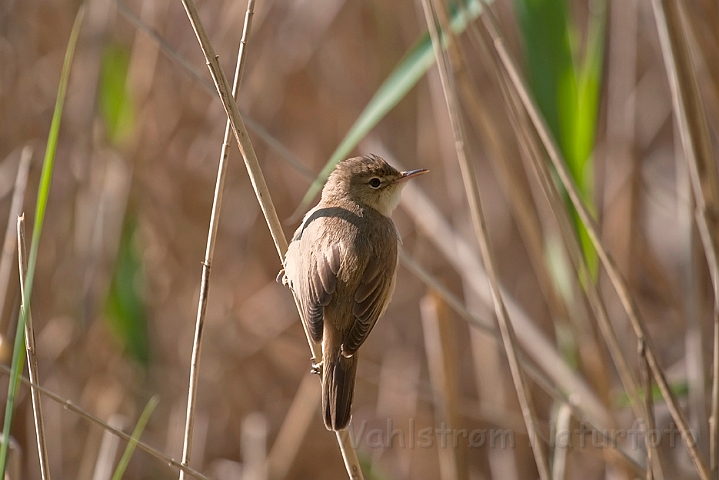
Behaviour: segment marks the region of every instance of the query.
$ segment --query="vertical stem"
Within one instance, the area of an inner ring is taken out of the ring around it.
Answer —
[[[433,393],[435,408],[435,424],[447,422],[450,427],[456,428],[458,418],[456,404],[457,391],[456,386],[456,366],[452,357],[456,350],[453,336],[441,296],[429,290],[420,300],[420,314],[430,380]],[[466,479],[468,474],[461,450],[456,448],[448,449],[438,446],[439,463],[441,480],[455,480]]]
[[[193,0],[181,0],[204,55],[206,62],[224,109],[232,125],[232,131],[237,141],[254,190],[273,239],[278,254],[282,259],[287,250],[288,244],[282,230],[282,225],[272,202],[270,194],[246,128],[233,97],[228,83],[208,36],[200,19],[197,9]]]
[[[251,182],[274,242],[279,257],[283,262],[288,246],[287,241],[282,230],[282,226],[271,199],[270,193],[260,167],[245,126],[230,91],[228,84],[200,18],[193,0],[181,0],[204,55],[206,62],[219,96],[232,127],[232,131],[238,143]],[[362,480],[363,476],[361,468],[347,430],[336,432],[341,452],[350,478]],[[305,326],[305,332],[312,355],[316,362],[320,361],[322,357],[321,350],[318,344],[313,343]],[[297,299],[293,292],[294,300],[300,311]]]
[[[500,332],[507,356],[512,377],[536,462],[539,475],[542,480],[549,480],[550,476],[548,463],[536,425],[534,408],[529,391],[525,382],[514,345],[515,341],[513,332],[499,286],[481,202],[473,167],[466,155],[464,136],[456,95],[448,73],[447,61],[443,58],[440,35],[435,21],[436,15],[430,0],[423,0],[422,4],[430,33],[436,60],[452,126],[459,163],[475,232],[480,247],[480,251],[489,282]]]
[[[79,8],[75,18],[66,50],[52,119],[50,127],[37,196],[35,219],[28,264],[28,271],[25,281],[25,292],[21,303],[28,305],[32,294],[39,244],[47,206],[62,115],[72,61],[85,10],[84,4]],[[18,390],[22,376],[25,357],[21,354],[25,347],[25,326],[27,319],[24,309],[19,316],[12,356],[12,366],[5,409],[5,417],[2,434],[3,441],[0,445],[0,478],[5,478],[8,448],[10,441],[10,432]]]
[[[644,421],[646,457],[646,472],[645,476],[646,480],[654,480],[653,472],[654,452],[654,447],[651,439],[655,429],[652,394],[652,376],[648,366],[646,355],[646,345],[644,339],[639,339],[638,344],[638,354],[641,364],[642,374],[644,382],[644,402],[646,413],[646,421]]]
[[[35,387],[31,387],[31,395],[41,475],[43,480],[50,480],[50,476],[41,401],[39,393]],[[27,355],[30,381],[34,384],[39,384],[36,350],[35,347],[35,340],[30,306],[23,303],[20,308],[27,310],[26,314],[27,318],[25,326],[26,349]],[[27,272],[24,215],[24,214],[17,217],[18,262],[21,294],[21,298],[25,299],[25,277]]]
[[[712,152],[711,140],[687,38],[687,23],[682,21],[682,3],[671,0],[653,0],[652,5],[672,98],[674,113],[680,136],[696,206],[696,222],[702,242],[713,287],[715,318],[715,335],[713,359],[712,408],[710,423],[710,468],[715,479],[717,472],[717,415],[719,408],[719,349],[717,310],[719,301],[719,244],[716,239],[717,223],[716,219],[719,208],[719,177]]]
[[[201,284],[198,304],[194,339],[191,360],[187,408],[182,457],[182,464],[189,466],[192,450],[192,436],[194,429],[194,417],[198,384],[200,357],[209,289],[209,280],[217,233],[226,173],[228,152],[231,138],[231,124],[228,118],[226,124],[220,157],[209,228],[205,256],[202,266]],[[241,82],[245,57],[245,48],[252,21],[255,0],[249,0],[248,2],[243,31],[239,47],[232,90],[232,98],[236,98],[238,89]],[[179,479],[184,480],[185,472],[180,470]]]
[[[349,428],[336,431],[336,436],[340,449],[348,476],[349,480],[364,480],[364,478],[358,458],[349,433]]]
[[[712,370],[713,374],[711,403],[710,432],[710,468],[715,479],[717,475],[719,459],[719,438],[718,434],[719,428],[718,422],[719,408],[719,306],[715,300],[714,309],[714,323],[713,346],[714,353]]]
[[[320,391],[317,386],[314,374],[307,372],[303,378],[283,422],[280,427],[267,459],[269,479],[285,479],[292,465],[295,460],[312,421],[315,417],[320,401]]]
[[[571,447],[571,441],[567,439],[572,437],[570,429],[572,410],[568,403],[562,403],[558,409],[556,422],[555,447],[553,461],[552,480],[564,480],[566,475],[566,471],[568,452]]]
[[[573,180],[566,164],[543,118],[534,102],[514,60],[508,50],[494,18],[490,13],[481,16],[484,27],[492,37],[494,47],[522,103],[544,146],[560,180],[587,231],[589,237],[598,254],[600,260],[605,268],[638,339],[646,341],[645,351],[647,363],[671,414],[676,423],[689,454],[702,480],[710,480],[709,471],[698,449],[694,438],[690,432],[686,418],[669,386],[668,382],[648,339],[644,322],[624,278],[621,274],[613,258],[605,248],[598,231],[596,224],[583,201]]]

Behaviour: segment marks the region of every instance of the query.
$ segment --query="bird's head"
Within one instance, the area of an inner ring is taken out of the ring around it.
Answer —
[[[360,157],[351,158],[340,162],[330,176],[323,189],[322,196],[323,201],[329,201],[347,199],[354,201],[362,205],[370,206],[384,215],[389,217],[400,201],[401,190],[406,184],[406,180],[428,172],[427,168],[401,172],[395,169],[379,156],[371,154]]]

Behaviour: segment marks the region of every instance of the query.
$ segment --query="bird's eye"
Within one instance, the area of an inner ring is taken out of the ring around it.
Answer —
[[[379,178],[375,177],[369,180],[369,184],[372,188],[376,189],[380,187],[381,183],[381,181]]]

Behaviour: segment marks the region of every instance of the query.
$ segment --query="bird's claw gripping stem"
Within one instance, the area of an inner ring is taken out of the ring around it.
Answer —
[[[320,363],[315,363],[313,359],[311,366],[310,373],[318,375],[322,375],[323,369],[323,361],[318,362]]]

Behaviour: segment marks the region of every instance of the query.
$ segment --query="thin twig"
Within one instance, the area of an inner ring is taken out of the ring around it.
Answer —
[[[4,306],[8,296],[8,288],[16,247],[17,234],[16,233],[16,219],[22,212],[27,180],[33,152],[33,147],[28,145],[23,148],[18,166],[9,213],[8,221],[0,261],[0,334],[6,334],[7,324],[2,321],[2,315],[4,310]]]
[[[31,396],[39,460],[42,479],[47,480],[51,479],[50,475],[41,400],[37,391],[35,388],[31,388]],[[29,378],[32,383],[39,384],[37,360],[35,345],[35,339],[32,318],[29,305],[22,304],[21,308],[27,310],[27,318],[25,326],[26,348],[28,363]],[[25,277],[27,272],[24,215],[17,216],[17,228],[18,258],[21,298],[25,298]]]
[[[547,458],[537,431],[534,408],[515,350],[513,332],[499,286],[490,245],[478,188],[472,164],[468,160],[465,149],[464,134],[459,113],[456,94],[449,77],[449,69],[442,53],[440,35],[435,21],[436,15],[430,0],[423,0],[422,3],[433,46],[452,126],[458,158],[469,205],[476,236],[480,247],[480,251],[489,281],[500,331],[509,363],[511,373],[534,455],[539,475],[542,480],[549,480],[550,476]]]
[[[544,120],[534,102],[514,60],[509,52],[496,24],[496,20],[490,15],[480,15],[483,26],[489,31],[493,40],[493,44],[529,116],[570,199],[587,231],[589,237],[615,289],[638,339],[643,339],[646,343],[646,359],[669,410],[681,433],[684,442],[702,480],[709,480],[709,473],[690,431],[685,417],[676,400],[647,336],[644,323],[634,300],[630,294],[628,287],[615,262],[604,246],[593,218],[582,200],[565,162]]]
[[[278,254],[283,263],[288,246],[287,241],[282,230],[282,226],[271,199],[271,196],[244,124],[236,105],[230,93],[229,87],[223,71],[202,23],[193,0],[181,0],[197,38],[226,113],[231,121],[233,132],[238,144],[254,190],[271,234]],[[347,431],[343,430],[336,433],[345,464],[350,478],[363,479],[361,468]],[[302,323],[313,357],[318,364],[322,357],[320,346],[312,341],[307,330],[304,321]],[[293,291],[293,296],[296,306],[300,305]]]
[[[90,413],[78,406],[70,400],[62,397],[44,387],[30,381],[24,377],[20,377],[21,382],[36,390],[62,406],[66,409],[75,413],[126,441],[132,440],[132,436],[112,426],[98,417]],[[184,465],[151,446],[142,441],[138,441],[137,447],[166,464],[175,467],[193,477],[202,480],[209,480],[209,478],[197,471]],[[11,372],[11,368],[5,364],[0,363],[0,371],[9,375]]]
[[[209,290],[209,282],[220,215],[227,165],[228,150],[230,146],[231,124],[227,119],[220,156],[207,241],[205,256],[202,266],[202,272],[200,290],[191,360],[187,407],[183,446],[182,461],[184,465],[189,465],[192,449],[192,440],[194,428],[194,417],[199,376],[200,358]],[[236,99],[243,72],[247,40],[251,26],[255,0],[248,0],[243,31],[238,51],[235,73],[232,90],[232,98]],[[179,480],[184,480],[184,472],[180,471]]]

